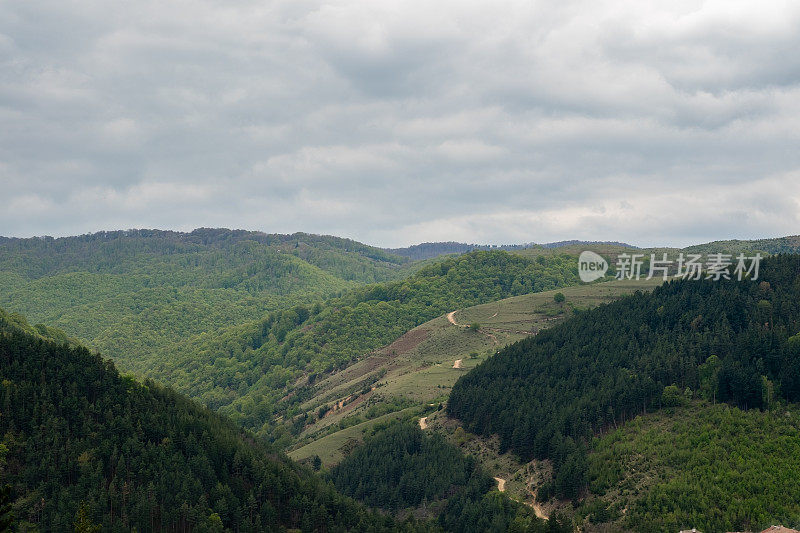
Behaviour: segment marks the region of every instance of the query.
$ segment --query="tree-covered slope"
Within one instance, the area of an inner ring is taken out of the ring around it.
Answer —
[[[494,479],[481,471],[474,459],[463,455],[457,448],[448,444],[439,434],[427,435],[413,422],[396,423],[368,438],[331,471],[331,477],[339,490],[370,505],[392,511],[420,506],[442,500],[472,484],[483,494],[495,486]]]
[[[389,343],[417,325],[454,309],[525,293],[540,291],[577,283],[577,274],[573,257],[556,256],[534,260],[496,251],[471,253],[426,266],[405,280],[356,288],[319,305],[299,306],[270,314],[260,321],[191,339],[174,352],[146,370],[148,374],[221,410],[243,426],[278,438],[302,430],[310,413],[300,411],[298,405],[311,395],[316,377],[345,367],[371,351]],[[277,433],[273,432],[275,420],[281,420]]]
[[[546,532],[573,531],[571,526],[554,517],[550,524],[537,518],[532,510],[495,490],[496,481],[481,469],[474,458],[463,455],[459,449],[445,441],[441,435],[425,433],[414,423],[395,423],[371,436],[331,471],[330,476],[339,490],[372,506],[394,511],[414,508],[437,518],[439,525],[447,531],[468,533],[498,532]]]
[[[41,324],[30,325],[26,317],[19,313],[9,313],[0,307],[0,331],[7,331],[11,330],[16,331],[30,335],[30,336],[48,340],[62,344],[79,345],[78,340],[69,337],[64,331]]]
[[[34,279],[61,273],[82,271],[116,273],[130,273],[145,269],[150,265],[192,266],[203,263],[209,265],[226,259],[215,252],[229,251],[242,243],[253,243],[295,256],[341,279],[363,282],[375,282],[391,277],[391,271],[406,261],[383,250],[342,238],[301,233],[287,235],[238,230],[199,228],[189,233],[146,229],[104,232],[64,238],[38,237],[25,239],[0,237],[0,270],[17,272],[27,278]],[[208,273],[208,282],[220,274],[212,269]],[[152,275],[157,276],[171,273],[155,271]],[[195,257],[195,261],[187,261],[187,256]]]
[[[119,375],[112,363],[82,347],[59,343],[27,328],[23,320],[0,311],[0,485],[11,485],[10,498],[18,530],[69,531],[78,518],[84,527],[95,523],[107,531],[222,531],[222,527],[236,531],[259,531],[298,528],[308,531],[395,530],[393,520],[370,513],[306,470],[268,448],[220,416],[174,392],[147,381],[143,384]]]
[[[746,411],[726,405],[695,402],[691,406],[641,416],[595,441],[589,456],[589,481],[592,494],[580,510],[590,524],[612,524],[614,529],[632,529],[645,532],[675,531],[696,528],[701,531],[760,531],[774,524],[800,528],[800,415],[796,408]]]
[[[323,299],[354,286],[397,278],[404,273],[408,260],[350,240],[305,234],[279,235],[217,229],[202,229],[187,233],[151,230],[118,231],[64,238],[0,239],[0,305],[28,316],[33,320],[59,327],[115,359],[125,369],[141,370],[183,338],[233,324],[245,322],[271,311],[311,300]]]
[[[744,253],[763,252],[767,254],[775,254],[788,253],[795,254],[800,252],[800,235],[795,235],[775,238],[746,240],[735,240],[715,241],[698,245],[690,246],[684,249],[688,253],[712,253],[723,252],[735,254]]]
[[[744,408],[767,408],[777,400],[800,402],[800,268],[800,256],[775,256],[762,263],[759,281],[673,281],[647,294],[637,294],[587,312],[505,349],[459,380],[453,389],[448,405],[448,413],[464,421],[469,429],[480,434],[497,434],[504,449],[512,448],[524,458],[551,458],[556,472],[552,492],[560,496],[577,497],[587,484],[587,447],[594,435],[642,413],[679,401],[686,389],[712,400],[723,401]]]

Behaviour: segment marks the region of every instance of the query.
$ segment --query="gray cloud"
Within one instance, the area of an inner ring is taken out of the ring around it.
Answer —
[[[800,6],[795,2],[675,1],[659,5],[635,1],[501,2],[235,1],[121,2],[38,0],[0,3],[0,181],[4,208],[0,213],[0,235],[71,234],[113,228],[225,226],[284,232],[301,230],[337,234],[388,247],[433,239],[498,242],[559,240],[572,238],[624,240],[640,244],[682,244],[719,238],[800,234]]]

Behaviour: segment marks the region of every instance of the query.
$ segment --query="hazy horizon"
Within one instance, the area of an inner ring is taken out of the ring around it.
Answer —
[[[484,242],[467,240],[463,241],[450,240],[428,241],[414,241],[402,244],[386,246],[360,240],[350,236],[319,232],[302,231],[276,232],[257,229],[230,227],[217,227],[199,226],[189,229],[161,228],[152,227],[104,229],[76,234],[7,235],[0,234],[0,237],[17,238],[42,238],[46,237],[59,238],[66,238],[105,232],[146,230],[163,231],[172,231],[182,233],[190,233],[195,230],[204,229],[222,229],[236,231],[249,231],[267,234],[278,234],[289,235],[297,233],[304,233],[350,239],[376,248],[393,249],[406,248],[421,244],[454,243],[478,246],[495,246],[546,245],[572,241],[593,242],[616,242],[644,249],[661,247],[680,248],[717,241],[742,240],[754,240],[735,237],[723,238],[715,238],[698,241],[689,241],[678,244],[648,243],[639,243],[624,241],[617,239],[579,239],[567,238],[548,241],[512,241]],[[770,239],[795,236],[794,235],[782,235],[760,236],[754,239]]]

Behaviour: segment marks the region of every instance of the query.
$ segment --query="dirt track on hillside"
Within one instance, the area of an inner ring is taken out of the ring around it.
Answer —
[[[533,509],[536,516],[541,519],[549,520],[549,516],[546,513],[544,509],[536,500],[537,496],[537,492],[531,491],[529,488],[528,490],[533,499],[530,503],[526,502],[527,505]]]
[[[448,312],[447,317],[448,321],[453,325],[458,326],[462,326],[456,322],[454,318],[456,311],[453,311],[449,313]]]
[[[459,327],[466,328],[470,327],[463,324],[456,323],[454,316],[457,311],[452,311],[446,315],[449,322],[453,325]],[[484,330],[479,330],[479,332],[491,339],[495,345],[499,345],[498,341],[494,334]],[[461,368],[461,366],[456,366],[454,364],[453,368]],[[498,314],[499,313],[495,313],[492,318]]]

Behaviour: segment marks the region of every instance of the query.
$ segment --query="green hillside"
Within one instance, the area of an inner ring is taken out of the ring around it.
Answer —
[[[688,246],[684,248],[664,247],[652,247],[638,248],[619,243],[576,243],[568,242],[555,247],[534,246],[511,250],[511,253],[528,257],[537,257],[543,255],[565,254],[577,256],[584,250],[592,250],[604,257],[608,260],[612,270],[618,256],[623,253],[628,254],[641,254],[644,264],[648,265],[651,254],[655,254],[657,259],[661,258],[663,253],[667,253],[668,259],[676,260],[679,253],[705,255],[715,253],[731,254],[735,256],[741,253],[750,256],[758,252],[764,256],[779,254],[793,254],[800,253],[800,236],[787,236],[778,238],[747,240],[733,240],[715,241]],[[646,265],[642,271],[647,272]]]
[[[316,380],[339,372],[420,324],[450,310],[502,298],[577,284],[573,257],[561,255],[525,258],[498,251],[480,252],[429,262],[415,263],[351,241],[309,235],[273,236],[252,232],[198,229],[190,234],[141,230],[104,233],[64,239],[5,239],[0,242],[0,304],[25,312],[36,322],[52,323],[113,358],[123,369],[165,383],[232,417],[238,423],[287,446],[315,420],[301,406],[314,396]],[[407,279],[371,284],[359,289],[359,284],[403,276]]]
[[[458,448],[448,443],[441,435],[426,433],[412,423],[395,423],[371,436],[330,472],[330,476],[339,490],[373,506],[395,512],[408,512],[435,517],[442,528],[447,531],[484,533],[482,532],[568,532],[573,530],[570,523],[553,517],[549,523],[536,517],[531,509],[510,499],[496,489],[496,481],[480,467],[474,458],[463,455]]]
[[[32,320],[61,328],[114,359],[123,369],[144,372],[154,359],[161,359],[186,337],[248,321],[268,312],[311,300],[320,300],[357,285],[393,279],[406,275],[409,265],[407,260],[350,240],[305,234],[277,235],[219,229],[202,229],[187,233],[151,230],[118,231],[64,238],[0,239],[0,305],[28,316]]]
[[[576,309],[585,309],[609,302],[638,290],[649,290],[659,285],[661,280],[626,280],[566,287],[556,290],[527,294],[456,310],[448,316],[440,316],[413,329],[341,371],[317,379],[311,395],[299,406],[308,414],[307,423],[289,454],[299,460],[318,455],[326,465],[336,464],[353,444],[359,442],[367,429],[388,419],[422,417],[445,401],[456,380],[498,350],[531,334],[552,326],[570,317]],[[565,302],[557,303],[553,296],[559,292],[565,295]],[[309,416],[325,409],[323,418]],[[480,324],[478,331],[469,328],[470,324]]]
[[[213,252],[230,251],[240,243],[255,243],[262,247],[292,255],[341,279],[362,282],[374,282],[390,278],[398,265],[406,264],[407,260],[375,248],[344,238],[298,233],[289,235],[269,234],[254,231],[200,228],[188,233],[147,229],[105,232],[65,238],[37,237],[26,239],[0,237],[0,245],[3,251],[0,270],[16,272],[27,278],[34,279],[61,273],[83,271],[117,273],[130,273],[149,269],[154,266],[161,266],[167,270],[152,272],[153,277],[173,274],[175,267],[189,268],[203,264],[210,267],[227,259]],[[209,269],[207,282],[213,284],[224,268]],[[237,261],[220,267],[236,265]]]
[[[751,254],[755,252],[762,252],[766,254],[779,254],[790,253],[795,254],[800,252],[800,235],[766,239],[744,240],[735,240],[715,241],[685,248],[686,252],[697,253],[713,253],[723,251],[734,254],[743,253]]]
[[[300,405],[314,395],[317,380],[346,368],[375,350],[395,340],[409,330],[452,309],[500,299],[513,295],[540,291],[578,283],[573,257],[559,256],[532,260],[501,252],[474,252],[427,265],[407,279],[353,289],[321,304],[294,307],[267,315],[263,320],[192,338],[143,372],[217,408],[242,425],[287,444],[312,421]]]
[[[400,517],[435,518],[445,531],[559,531],[560,520],[541,521],[535,517],[565,511],[586,530],[759,527],[772,520],[796,524],[798,488],[794,480],[800,394],[800,265],[796,257],[777,256],[763,262],[759,282],[629,280],[579,285],[574,258],[585,246],[480,251],[416,263],[352,241],[300,234],[281,236],[226,230],[197,230],[191,233],[144,231],[105,233],[65,239],[0,239],[0,301],[57,326],[31,325],[21,314],[0,312],[0,417],[2,484],[10,484],[12,508],[22,530],[69,530],[77,517],[110,530],[254,530],[296,528],[304,530],[426,529],[427,522],[403,522],[373,514],[276,450],[290,448],[292,457],[331,468],[331,479],[346,493]],[[87,351],[73,336],[109,350],[125,368],[169,385],[222,413],[223,417],[150,380],[143,383],[119,375],[111,363]],[[781,251],[795,245],[790,239],[702,244],[696,251]],[[610,244],[591,247],[611,260],[631,248]],[[506,494],[491,490],[497,475]]]
[[[592,494],[578,511],[587,518],[587,531],[607,527],[600,524],[612,524],[615,529],[627,528],[651,532],[697,528],[701,531],[730,531],[759,530],[774,523],[796,528],[800,526],[800,434],[800,414],[796,407],[745,411],[723,404],[712,405],[695,401],[691,406],[640,416],[596,441],[589,456],[589,481]]]
[[[498,435],[501,453],[511,448],[523,459],[548,459],[555,470],[551,481],[539,487],[539,497],[581,498],[590,487],[592,437],[625,423],[640,414],[680,405],[693,397],[725,402],[743,409],[772,409],[784,402],[800,402],[800,293],[800,257],[779,255],[763,262],[760,281],[673,281],[647,294],[637,294],[583,313],[566,322],[506,348],[463,377],[454,386],[448,404],[448,413],[464,422],[467,429],[483,435]],[[737,524],[759,523],[763,514],[739,515],[735,507],[721,519]],[[726,488],[730,497],[744,496],[750,485],[734,484]],[[786,440],[773,441],[774,454],[791,453]],[[774,458],[766,454],[760,467],[764,471]],[[676,468],[689,467],[678,461]],[[756,498],[763,504],[768,496]],[[704,504],[715,505],[713,497]]]
[[[374,514],[341,495],[310,472],[260,443],[225,419],[166,388],[120,376],[112,364],[82,347],[57,343],[29,330],[23,321],[0,310],[0,435],[0,484],[11,487],[0,491],[0,510],[9,502],[18,531],[69,531],[75,522],[88,532],[94,523],[105,531],[185,531],[260,531],[296,528],[308,531],[370,531],[398,529],[391,519]],[[406,523],[402,530],[419,528]]]

